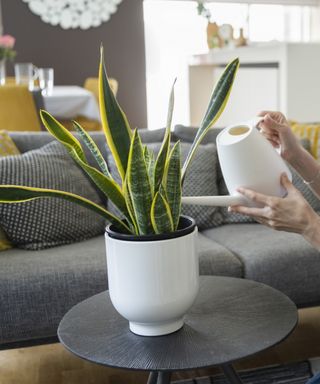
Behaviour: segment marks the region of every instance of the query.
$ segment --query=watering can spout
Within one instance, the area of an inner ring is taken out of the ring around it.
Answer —
[[[192,205],[213,206],[220,206],[243,205],[247,205],[248,201],[247,200],[244,196],[238,195],[221,195],[217,196],[186,196],[182,197],[182,203],[188,205]]]

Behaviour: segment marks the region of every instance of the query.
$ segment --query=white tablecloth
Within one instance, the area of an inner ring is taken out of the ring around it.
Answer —
[[[97,101],[93,93],[85,89],[78,86],[54,86],[53,90],[51,95],[43,95],[44,99],[45,109],[56,118],[67,119],[73,119],[80,115],[95,120],[100,120],[99,110]]]

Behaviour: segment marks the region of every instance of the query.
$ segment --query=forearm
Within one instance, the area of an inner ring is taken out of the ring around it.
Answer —
[[[320,165],[308,151],[301,147],[301,149],[291,157],[288,161],[298,173],[307,183],[310,189],[320,198]]]
[[[320,251],[320,218],[316,213],[314,217],[310,224],[302,234],[303,236],[312,246]]]

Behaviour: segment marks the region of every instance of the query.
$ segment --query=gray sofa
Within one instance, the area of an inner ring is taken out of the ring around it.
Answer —
[[[39,251],[31,251],[15,248],[0,253],[0,349],[47,343],[56,341],[56,330],[61,318],[73,305],[90,296],[107,289],[107,283],[104,238],[102,235],[85,241]],[[265,283],[285,293],[300,307],[320,305],[320,253],[314,249],[300,236],[296,234],[274,231],[254,222],[244,222],[240,221],[225,220],[221,225],[204,228],[199,232],[198,246],[200,265],[200,273],[204,275],[220,275],[251,279]],[[40,147],[55,139],[47,133],[13,133],[9,133],[22,153]],[[176,125],[173,136],[174,140],[180,139],[185,142],[191,142],[195,134],[194,129]],[[141,130],[144,143],[162,141],[163,130],[151,131]],[[106,158],[108,154],[103,133],[95,132],[92,136]],[[204,144],[214,143],[218,130],[213,130],[206,136]],[[219,194],[226,193],[220,186]]]

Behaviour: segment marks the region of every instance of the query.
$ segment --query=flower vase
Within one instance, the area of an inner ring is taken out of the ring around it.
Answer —
[[[6,76],[6,69],[5,67],[6,61],[5,59],[1,59],[0,62],[0,86],[5,84]]]

